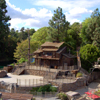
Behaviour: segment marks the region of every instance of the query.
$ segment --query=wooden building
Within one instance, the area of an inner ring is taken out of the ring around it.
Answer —
[[[59,43],[55,42],[45,42],[45,43],[41,45],[41,48],[34,52],[35,64],[37,66],[41,66],[53,68],[56,68],[60,66],[64,67],[65,66],[71,66],[75,65],[75,60],[77,57],[71,54],[70,55],[70,50],[68,53],[67,51],[67,47],[63,45],[65,43],[63,42]]]

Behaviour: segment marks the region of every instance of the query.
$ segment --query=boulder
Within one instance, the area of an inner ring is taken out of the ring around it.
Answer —
[[[4,70],[0,70],[0,78],[2,78],[6,76],[7,76],[7,72]]]

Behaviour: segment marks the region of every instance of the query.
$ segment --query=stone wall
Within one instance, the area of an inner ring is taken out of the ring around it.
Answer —
[[[77,78],[77,80],[75,82],[71,83],[65,83],[53,82],[49,82],[53,85],[58,86],[58,90],[61,91],[65,92],[69,91],[73,91],[81,87],[86,86],[86,79],[84,78]]]
[[[25,69],[25,74],[32,75],[41,76],[45,77],[43,76],[50,76],[47,78],[51,79],[49,78],[56,78],[56,76],[54,72],[50,72],[41,70],[27,69]]]
[[[97,72],[92,72],[88,77],[88,81],[89,83],[94,81],[95,80],[100,79],[100,72],[99,71]]]

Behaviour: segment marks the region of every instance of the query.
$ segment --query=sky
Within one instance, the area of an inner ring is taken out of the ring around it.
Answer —
[[[55,10],[59,7],[61,7],[63,11],[63,12],[66,16],[66,21],[69,21],[71,25],[72,24],[75,22],[80,22],[80,23],[86,19],[86,18],[90,17],[92,12],[97,8],[99,8],[100,10],[100,0],[6,0],[7,10],[8,10],[7,15],[9,15],[11,18],[11,20],[9,21],[11,24],[10,28],[16,28],[14,29],[19,30],[23,27],[28,28],[35,28],[33,29],[37,30],[42,27],[49,26],[48,22],[49,22],[50,18],[51,20],[54,13],[54,9]]]

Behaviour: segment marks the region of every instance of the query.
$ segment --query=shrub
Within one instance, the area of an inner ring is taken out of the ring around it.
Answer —
[[[31,91],[30,89],[30,93],[32,93],[38,91],[39,87],[33,87]]]
[[[22,62],[28,61],[24,58],[21,58],[17,61],[20,63],[24,63]]]
[[[57,92],[57,88],[56,87],[52,87],[51,85],[50,90],[53,92]]]
[[[14,67],[14,64],[12,63],[13,64],[9,64]]]
[[[76,76],[77,77],[82,77],[82,73],[78,72]]]
[[[50,89],[51,85],[49,84],[50,85],[41,86],[38,90],[38,92],[50,92],[51,90]]]
[[[48,92],[57,92],[57,88],[56,87],[52,87],[52,85],[50,84],[47,85],[38,87],[33,87],[31,91],[29,92],[32,93],[36,91],[37,92],[43,92],[41,93]]]
[[[96,90],[94,94],[98,96],[100,96],[100,90],[97,91]]]
[[[63,93],[59,93],[58,95],[57,93],[57,97],[61,99],[62,100],[68,100],[68,99],[67,95]]]

